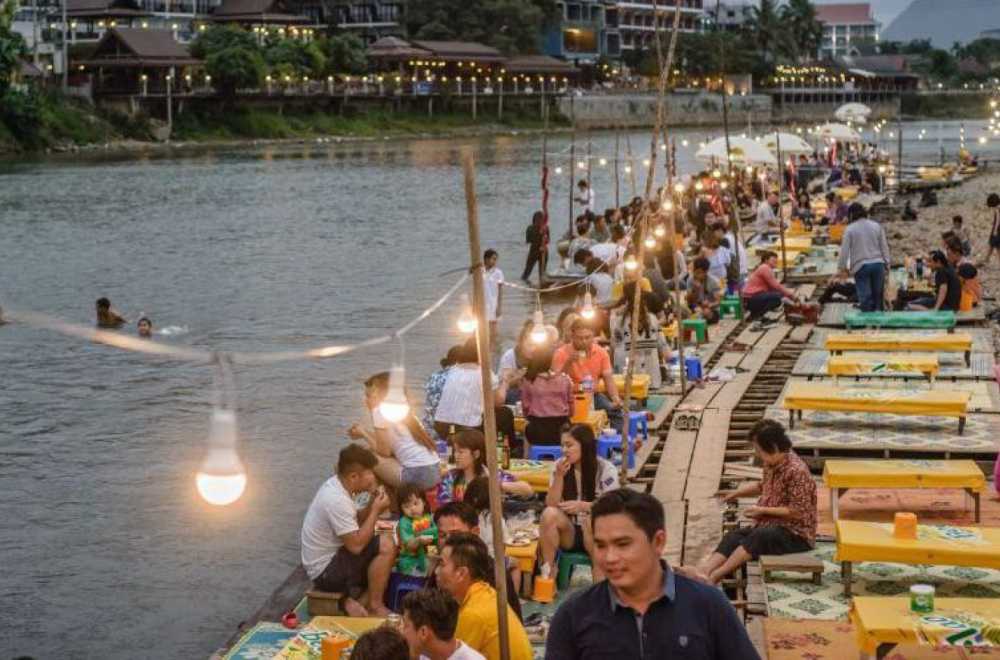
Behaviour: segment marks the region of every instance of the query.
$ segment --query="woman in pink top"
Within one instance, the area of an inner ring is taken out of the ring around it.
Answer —
[[[530,445],[559,445],[562,427],[569,422],[573,403],[573,383],[566,374],[554,371],[552,367],[553,351],[549,349],[541,351],[532,357],[521,385],[523,411],[527,421],[524,436]]]
[[[790,304],[794,304],[795,292],[785,287],[779,282],[774,273],[778,263],[778,255],[771,251],[764,251],[761,256],[761,263],[749,277],[742,291],[744,307],[751,317],[757,317],[782,306],[783,299]]]

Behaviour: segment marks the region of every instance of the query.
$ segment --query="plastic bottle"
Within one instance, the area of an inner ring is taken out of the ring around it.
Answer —
[[[588,372],[583,378],[581,382],[581,390],[588,398],[588,403],[589,411],[593,412],[594,408],[593,404],[594,392],[594,380]]]

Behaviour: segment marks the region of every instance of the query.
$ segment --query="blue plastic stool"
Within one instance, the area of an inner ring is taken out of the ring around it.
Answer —
[[[439,455],[444,455],[448,453],[449,447],[447,441],[443,440],[437,440],[437,447]]]
[[[428,578],[424,576],[418,576],[402,574],[394,570],[390,575],[390,580],[386,590],[385,599],[388,607],[393,611],[399,613],[401,612],[403,598],[407,593],[423,589],[427,584]]]
[[[561,447],[558,445],[549,446],[545,445],[531,445],[528,454],[528,459],[537,461],[546,459],[553,460],[557,460],[561,454]]]
[[[643,438],[647,441],[649,437],[648,432],[648,424],[646,412],[630,412],[629,437],[634,438],[638,437],[638,432],[641,427]]]
[[[561,591],[567,588],[571,580],[573,568],[579,565],[591,565],[591,561],[589,555],[585,552],[577,552],[561,551],[558,561],[557,586]]]
[[[602,434],[597,439],[597,450],[598,456],[610,459],[613,450],[617,449],[620,450],[622,441],[620,434],[612,435]],[[629,446],[628,467],[633,469],[635,465],[634,446],[633,436],[629,436]]]

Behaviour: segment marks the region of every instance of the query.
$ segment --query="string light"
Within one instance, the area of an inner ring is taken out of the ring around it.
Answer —
[[[638,267],[638,263],[636,257],[634,253],[629,253],[626,257],[624,264],[625,269],[629,271],[635,271]]]
[[[700,192],[704,190],[704,186],[702,182],[698,180],[695,184],[695,190]]]
[[[656,238],[652,235],[650,235],[645,238],[644,243],[645,247],[650,250],[655,249],[656,245]]]
[[[662,225],[657,225],[654,229],[653,233],[656,237],[661,238],[665,235],[666,231],[665,227]]]
[[[673,209],[673,205],[671,201],[667,200],[662,204],[661,208],[665,211],[670,211]]]
[[[625,165],[624,168],[625,173],[631,173],[632,169],[631,165]]]
[[[676,183],[674,187],[675,192],[679,194],[683,193],[685,189],[685,187],[683,183]]]
[[[599,163],[600,166],[604,166],[607,165],[607,159],[605,158],[600,158]]]
[[[472,309],[468,296],[464,297],[462,312],[457,321],[458,328],[462,333],[469,334],[473,333],[477,327],[477,321]]]
[[[234,391],[231,368],[231,356],[213,355],[214,401],[210,424],[206,456],[195,479],[197,491],[205,501],[216,506],[230,505],[241,497],[247,485],[246,473],[236,451],[237,439],[235,406],[233,399]]]
[[[555,173],[558,174],[562,174],[562,167],[557,166],[555,169]]]
[[[545,326],[544,315],[541,309],[539,300],[538,307],[534,313],[532,329],[530,333],[530,338],[533,343],[540,345],[546,342],[548,338],[548,333]]]
[[[721,178],[721,173],[718,169],[714,169],[711,174],[712,178],[718,179]]]
[[[403,347],[400,335],[398,333],[394,336],[397,355],[390,370],[388,391],[379,406],[380,413],[388,422],[399,422],[405,418],[410,409],[405,393],[405,369],[403,365]]]
[[[583,303],[581,311],[581,317],[588,320],[593,319],[596,313],[594,307],[591,293],[588,289],[585,294],[583,299]]]
[[[578,168],[582,170],[586,169],[586,165],[585,161],[582,161],[582,160],[578,162]]]

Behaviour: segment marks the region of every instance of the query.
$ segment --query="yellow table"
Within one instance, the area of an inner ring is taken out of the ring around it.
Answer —
[[[521,573],[521,593],[526,597],[530,597],[532,586],[531,582],[538,550],[538,541],[537,539],[524,546],[517,546],[507,545],[505,549],[505,555],[511,559],[516,561]]]
[[[511,459],[509,472],[515,476],[518,480],[530,484],[534,492],[539,493],[547,493],[549,489],[549,485],[553,461],[545,460]]]
[[[958,623],[977,620],[990,626],[987,636],[996,641],[996,628],[1000,626],[1000,600],[981,598],[935,598],[935,611],[931,614],[918,614],[910,611],[909,597],[855,597],[852,603],[850,613],[862,659],[874,657],[881,660],[898,644],[952,644],[961,643],[961,638],[949,641],[949,637],[962,634]],[[948,619],[954,622],[947,628],[943,619]]]
[[[866,561],[914,564],[959,566],[1000,569],[1000,528],[963,527],[938,525],[918,525],[917,539],[896,539],[893,534],[893,523],[879,523],[860,521],[838,520],[836,526],[837,561],[841,562],[845,596],[850,596],[852,563]]]
[[[634,373],[630,395],[630,398],[639,401],[645,401],[648,399],[651,380],[651,376],[647,373]],[[614,380],[619,393],[624,392],[625,382],[625,374],[614,374]],[[601,392],[605,391],[603,380],[600,380],[596,391]]]
[[[832,192],[839,196],[844,202],[849,202],[858,196],[859,188],[856,186],[846,186],[842,187],[833,188]]]
[[[307,660],[318,657],[323,638],[334,635],[346,638],[353,644],[363,633],[383,625],[385,619],[376,617],[315,616],[274,656],[274,660]]]
[[[599,435],[608,424],[608,420],[607,413],[603,410],[593,410],[590,414],[586,424],[590,426],[594,431],[595,435]],[[523,434],[527,423],[526,418],[519,416],[514,419],[515,427],[515,431]]]
[[[986,477],[976,463],[971,460],[876,459],[839,460],[826,460],[823,475],[824,485],[830,489],[831,512],[834,522],[839,518],[839,498],[851,488],[953,488],[965,490],[972,498],[975,506],[975,521],[980,523],[981,513],[980,493],[986,489]]]
[[[808,251],[812,248],[813,240],[812,235],[798,236],[788,236],[786,231],[785,247],[787,251]],[[781,244],[780,240],[770,244],[761,244],[754,247],[758,252],[765,250],[775,251],[780,253]]]
[[[968,404],[971,399],[972,393],[942,390],[929,390],[844,388],[807,382],[792,384],[786,392],[783,407],[789,411],[789,428],[793,430],[796,410],[801,420],[803,410],[820,410],[879,413],[909,415],[935,415],[959,418],[958,434],[963,435]]]
[[[972,341],[971,334],[961,332],[949,333],[932,332],[927,334],[882,332],[862,332],[858,333],[839,333],[828,335],[823,346],[836,355],[846,350],[867,351],[893,351],[964,352],[966,364],[970,364]]]
[[[925,375],[929,378],[932,387],[940,368],[937,355],[908,353],[896,354],[866,353],[856,353],[851,355],[838,355],[830,357],[827,364],[827,374],[834,376],[834,384],[838,382],[839,376],[867,375],[879,375],[891,373],[920,373]]]

